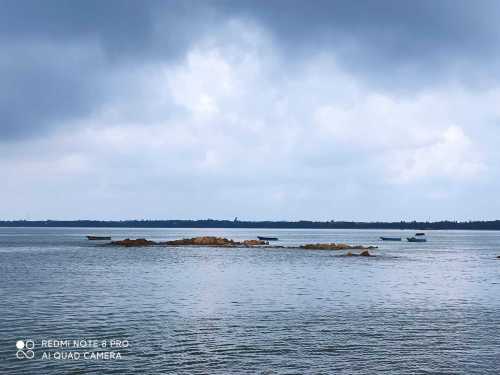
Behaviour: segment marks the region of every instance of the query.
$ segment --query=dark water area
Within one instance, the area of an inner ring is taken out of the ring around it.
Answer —
[[[378,236],[411,236],[411,231],[370,230],[153,229],[0,228],[0,374],[256,374],[500,374],[500,259],[500,232],[462,231],[429,231],[427,243],[380,242]],[[292,249],[153,248],[117,248],[86,240],[86,234],[111,235],[115,239],[143,237],[159,240],[206,235],[225,236],[236,240],[254,238],[258,235],[280,237],[279,245],[293,245],[316,242],[338,242],[379,246],[374,257],[344,257],[340,251],[308,251]],[[127,341],[129,346],[105,350],[120,353],[121,359],[43,359],[42,353],[69,352],[69,348],[41,348],[42,340],[68,340]],[[34,359],[16,358],[18,340],[35,342]]]

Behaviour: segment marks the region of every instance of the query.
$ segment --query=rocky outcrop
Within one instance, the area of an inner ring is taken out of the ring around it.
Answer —
[[[161,244],[172,246],[208,246],[229,247],[233,247],[239,244],[239,243],[229,239],[220,237],[208,236],[204,236],[200,237],[188,238],[183,239],[163,242]]]
[[[162,242],[150,241],[142,238],[138,239],[128,239],[116,241],[113,241],[109,244],[113,245],[129,247],[138,246],[151,246],[155,245],[172,246],[198,246],[221,247],[247,247],[262,246],[270,244],[267,241],[250,239],[252,240],[246,240],[239,242],[229,239],[221,237],[209,236],[203,236],[201,237],[187,238]]]
[[[176,240],[164,242],[160,244],[171,246],[204,246],[227,247],[247,247],[268,245],[268,241],[250,239],[252,240],[244,240],[243,242],[239,242],[229,239],[220,237],[206,236],[201,237],[197,237],[186,239]]]
[[[370,251],[366,250],[362,252],[361,251],[360,256],[368,256],[366,257],[373,256],[368,252]]]
[[[357,249],[361,250],[374,249],[378,247],[370,246],[367,247],[358,245],[357,246],[353,246],[341,243],[335,244],[337,243],[317,243],[315,244],[310,244],[302,245],[299,247],[303,249],[314,250],[346,250]]]
[[[132,239],[126,238],[128,239],[113,241],[112,240],[111,245],[115,245],[127,247],[131,247],[150,246],[158,244],[156,242],[147,240],[143,238],[136,239]]]

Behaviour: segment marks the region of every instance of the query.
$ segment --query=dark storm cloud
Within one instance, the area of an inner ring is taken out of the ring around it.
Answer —
[[[119,69],[122,75],[127,68],[153,61],[171,62],[183,55],[196,35],[205,30],[211,20],[210,12],[202,5],[192,9],[190,2],[124,1],[0,1],[0,40],[2,47],[0,58],[0,111],[2,118],[0,125],[2,141],[38,134],[46,129],[92,113],[115,94],[120,97],[125,90],[128,82],[120,82],[119,87],[110,87],[111,82],[117,83],[111,78]]]
[[[88,66],[78,63],[79,55],[72,58],[67,53],[58,48],[36,48],[32,51],[20,51],[14,47],[10,50],[4,44],[4,51],[11,52],[8,56],[4,56],[0,64],[1,89],[0,89],[1,139],[5,139],[35,135],[46,126],[54,122],[59,123],[72,116],[83,115],[91,111],[101,96],[99,88],[100,83],[97,79],[100,68],[95,64]]]
[[[0,127],[2,140],[33,135],[46,129],[92,113],[126,86],[126,82],[119,88],[109,87],[110,77],[116,70],[157,61],[168,63],[180,59],[195,41],[216,31],[223,21],[234,19],[250,20],[268,31],[272,36],[275,47],[287,57],[291,64],[300,64],[303,58],[322,52],[334,52],[340,66],[358,75],[371,84],[407,89],[421,88],[454,74],[453,79],[471,81],[497,74],[499,31],[496,20],[500,7],[500,3],[493,1],[321,1],[186,1],[5,1],[0,1],[0,39],[3,49],[0,56],[0,108],[2,119]]]
[[[256,20],[275,36],[276,46],[280,48],[293,60],[323,51],[334,51],[343,68],[362,75],[367,80],[388,84],[395,84],[395,77],[403,80],[398,85],[420,86],[427,85],[431,80],[449,78],[449,74],[465,75],[457,78],[465,81],[481,78],[481,72],[498,74],[499,51],[496,47],[500,41],[500,27],[498,23],[500,3],[496,1],[434,0],[409,1],[389,0],[382,1],[368,0],[351,1],[347,0],[285,1],[257,1],[239,2],[228,1],[221,4],[229,14]]]
[[[148,54],[153,47],[155,36],[155,25],[154,21],[160,12],[164,22],[166,34],[175,33],[177,38],[166,39],[162,40],[169,42],[154,46],[166,53],[175,54],[181,45],[186,39],[186,33],[190,33],[184,24],[189,15],[186,3],[168,1],[164,2],[152,1],[97,1],[93,0],[79,1],[51,0],[53,1],[1,1],[2,11],[0,15],[0,33],[5,38],[15,38],[21,41],[30,40],[48,40],[64,43],[79,43],[85,40],[94,40],[111,56],[123,57],[129,54],[138,57]]]

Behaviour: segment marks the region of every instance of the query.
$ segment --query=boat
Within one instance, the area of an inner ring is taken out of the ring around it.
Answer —
[[[427,241],[426,238],[420,238],[412,237],[408,237],[407,240],[409,242],[425,242]]]
[[[278,238],[276,237],[271,237],[257,236],[258,239],[264,241],[278,241]]]
[[[380,239],[383,241],[401,241],[401,237],[382,237],[381,235]]]
[[[88,235],[86,236],[88,240],[111,240],[111,236],[94,236]]]
[[[425,236],[425,233],[421,232],[419,232],[414,235],[416,236]]]

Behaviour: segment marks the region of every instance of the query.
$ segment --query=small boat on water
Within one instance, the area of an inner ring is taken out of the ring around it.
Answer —
[[[419,232],[414,235],[416,236],[425,236],[425,233],[421,232]]]
[[[94,236],[88,235],[86,236],[88,240],[111,240],[111,236]]]
[[[383,241],[401,241],[401,237],[382,237],[381,235],[380,239]]]
[[[408,237],[407,240],[409,242],[425,242],[427,241],[426,238],[420,238],[412,237]]]
[[[257,236],[258,239],[264,241],[278,241],[278,238],[276,237],[271,237]]]

